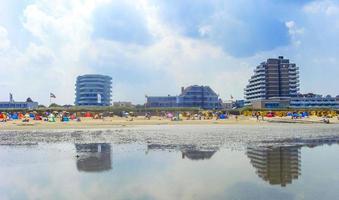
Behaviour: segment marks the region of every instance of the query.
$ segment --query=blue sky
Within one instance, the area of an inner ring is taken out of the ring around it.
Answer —
[[[48,104],[50,91],[57,95],[56,103],[71,104],[74,100],[74,83],[77,75],[88,73],[99,73],[111,75],[113,79],[113,101],[125,100],[143,104],[145,94],[152,95],[178,94],[181,86],[187,86],[192,84],[209,85],[224,99],[228,99],[231,95],[237,98],[243,98],[243,90],[255,66],[270,57],[285,56],[300,67],[301,91],[335,95],[339,94],[338,80],[339,70],[339,0],[259,0],[255,1],[247,0],[228,1],[222,0],[170,0],[129,0],[125,1],[107,0],[61,0],[57,1],[35,0],[9,0],[0,2],[0,69],[2,73],[0,81],[0,100],[7,100],[10,92],[14,94],[15,100],[23,100],[29,96],[43,104]]]

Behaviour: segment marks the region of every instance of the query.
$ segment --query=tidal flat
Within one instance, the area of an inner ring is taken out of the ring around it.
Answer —
[[[336,199],[338,195],[339,179],[339,124],[277,124],[266,125],[239,125],[233,124],[225,126],[215,125],[154,125],[117,127],[104,129],[46,130],[0,130],[0,199],[193,199]]]

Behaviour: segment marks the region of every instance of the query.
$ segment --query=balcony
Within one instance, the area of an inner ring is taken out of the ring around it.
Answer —
[[[255,95],[266,95],[266,91],[249,91],[244,93],[246,94],[244,95],[250,95],[248,96]]]
[[[299,87],[301,85],[299,83],[295,83],[295,84],[290,83],[289,86],[292,87]]]

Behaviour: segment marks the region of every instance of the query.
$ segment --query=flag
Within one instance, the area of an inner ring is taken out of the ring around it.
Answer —
[[[51,93],[50,94],[50,98],[56,98],[55,94]]]
[[[10,93],[9,92],[10,102],[14,102],[13,95],[14,94]]]

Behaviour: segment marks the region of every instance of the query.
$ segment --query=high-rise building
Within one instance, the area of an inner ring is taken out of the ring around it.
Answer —
[[[111,104],[112,90],[112,79],[110,76],[93,74],[90,74],[86,75],[78,76],[76,82],[76,92],[75,105],[80,106],[110,106]]]
[[[278,99],[280,100],[286,98],[286,99],[297,96],[299,89],[299,68],[294,63],[290,63],[289,59],[285,59],[282,55],[277,58],[271,58],[257,66],[254,71],[254,75],[250,78],[249,82],[245,89],[245,98],[248,104],[254,101],[261,100]],[[280,107],[274,102],[268,102],[267,106],[263,107]]]

